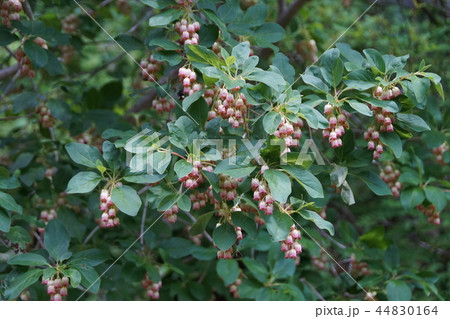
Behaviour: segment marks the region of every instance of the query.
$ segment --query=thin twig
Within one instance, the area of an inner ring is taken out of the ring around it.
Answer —
[[[320,229],[320,234],[325,237],[327,238],[333,243],[337,246],[342,249],[346,249],[346,246],[340,243],[326,233],[325,231],[321,230]]]
[[[28,17],[30,20],[34,20],[33,13],[30,5],[28,1],[26,0],[23,5],[23,9],[25,13]]]
[[[36,114],[36,113],[32,112],[34,113],[27,114],[25,115],[15,116],[1,117],[0,120],[12,120],[26,117],[30,117]]]
[[[33,234],[42,248],[45,248],[44,244],[39,234],[35,231],[34,230]]]
[[[53,127],[49,127],[49,130],[51,138],[54,144],[56,143],[56,141],[54,133]],[[55,146],[55,152],[54,150],[55,157],[55,161],[58,162],[59,162],[59,156],[57,148]]]
[[[185,212],[188,217],[195,223],[197,222],[196,218],[191,214],[189,212]],[[204,236],[211,242],[213,242],[213,240],[211,236],[205,231],[207,230],[203,231]]]
[[[84,241],[83,240],[83,245],[86,245],[87,243],[100,228],[99,226],[96,226],[88,235]]]
[[[325,299],[324,299],[322,295],[304,278],[301,278],[300,281],[307,285],[314,293],[320,300],[325,301],[327,300]]]
[[[11,76],[16,73],[19,68],[19,64],[17,64],[12,66],[4,68],[5,69],[0,70],[0,81]]]
[[[144,238],[143,234],[144,232],[144,228],[147,212],[148,205],[148,201],[146,197],[144,207],[143,209],[143,213],[141,221],[140,232],[140,244],[143,245],[144,245]]]
[[[18,69],[12,80],[9,83],[5,89],[5,91],[3,93],[0,98],[0,103],[4,98],[9,92],[13,87],[15,82],[18,78],[20,75],[21,71],[22,70]]]

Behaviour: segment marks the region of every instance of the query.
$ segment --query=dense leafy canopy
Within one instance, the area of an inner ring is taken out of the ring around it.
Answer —
[[[450,223],[444,214],[449,196],[448,109],[444,97],[448,74],[443,74],[445,19],[437,8],[404,8],[396,4],[374,8],[337,43],[333,43],[369,4],[346,1],[303,1],[296,15],[288,14],[291,3],[268,1],[196,1],[178,0],[104,1],[94,6],[90,1],[25,1],[18,7],[10,0],[0,0],[5,7],[0,28],[0,261],[0,299],[73,300],[146,300],[230,300],[236,298],[248,300],[424,300],[449,298],[448,249]],[[405,19],[411,19],[411,39],[403,31]],[[340,23],[329,21],[342,14]]]

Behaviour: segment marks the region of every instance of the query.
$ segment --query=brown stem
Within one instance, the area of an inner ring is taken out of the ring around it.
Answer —
[[[320,300],[325,301],[326,301],[320,293],[304,278],[302,278],[299,280],[309,287]]]
[[[151,107],[151,103],[152,101],[157,95],[156,89],[152,89],[136,103],[136,105],[129,109],[127,113],[136,113],[149,108]],[[166,83],[171,79],[177,76],[178,69],[174,69],[161,79],[161,80],[157,82],[161,85]]]
[[[19,68],[19,64],[17,64],[12,66],[4,68],[5,69],[0,70],[0,81],[1,81],[15,74]]]
[[[276,22],[282,26],[284,28],[286,27],[293,18],[303,6],[307,3],[311,1],[312,0],[296,0],[291,3],[287,9],[282,11],[281,14],[280,13]]]
[[[23,10],[27,16],[30,20],[34,20],[33,13],[30,5],[28,1],[25,1],[23,5]]]

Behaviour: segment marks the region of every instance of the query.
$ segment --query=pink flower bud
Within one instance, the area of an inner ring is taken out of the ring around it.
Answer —
[[[290,235],[288,235],[285,240],[284,242],[287,244],[292,244],[294,241],[292,236]]]
[[[56,292],[55,286],[51,285],[48,285],[47,288],[47,293],[50,294],[55,294]]]

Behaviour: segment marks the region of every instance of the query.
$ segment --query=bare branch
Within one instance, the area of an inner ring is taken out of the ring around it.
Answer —
[[[28,1],[25,1],[23,5],[23,9],[25,13],[30,20],[34,20],[33,13],[30,5]]]
[[[277,21],[278,25],[279,23],[284,29],[289,23],[302,7],[307,3],[311,1],[312,0],[295,0],[290,4],[288,8],[279,14]]]
[[[4,68],[5,69],[0,70],[0,81],[4,80],[4,79],[14,75],[17,71],[19,67],[19,64],[17,64],[12,66]]]

